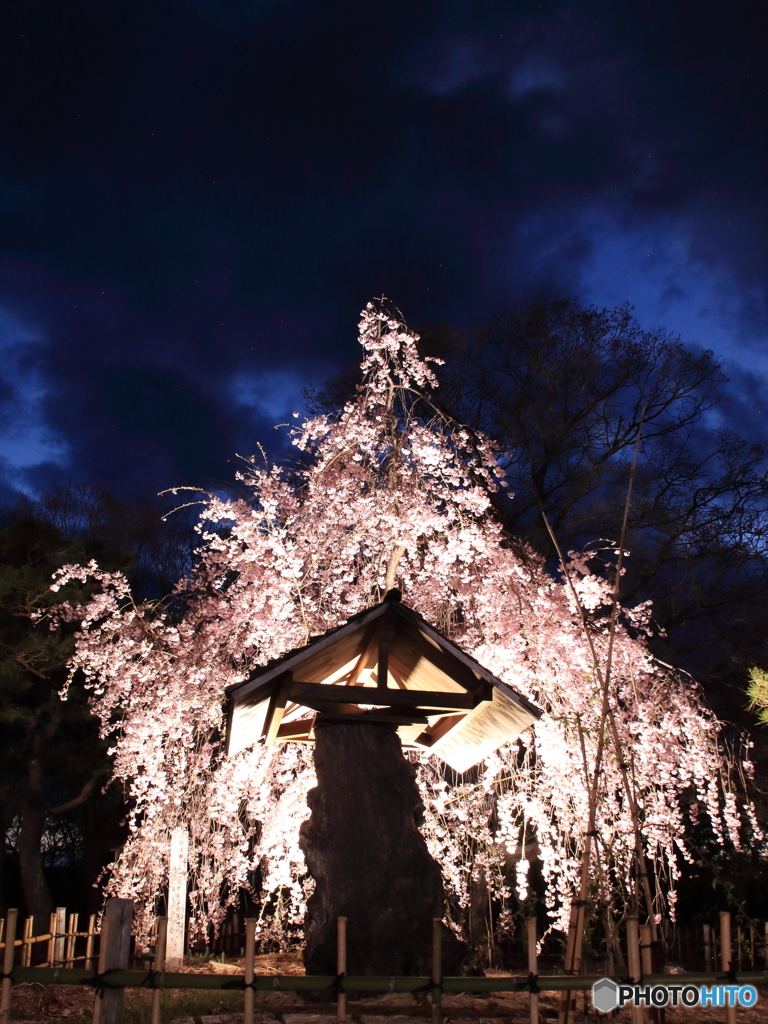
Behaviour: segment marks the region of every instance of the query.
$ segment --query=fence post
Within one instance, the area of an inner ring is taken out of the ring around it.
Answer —
[[[158,917],[156,923],[155,954],[153,968],[156,977],[158,973],[165,973],[165,963],[167,928],[167,917]],[[162,988],[155,988],[153,992],[151,1024],[160,1024],[161,1020]]]
[[[531,985],[535,984],[538,973],[537,958],[537,918],[529,915],[526,919],[526,938],[529,979]],[[539,1018],[539,1000],[538,993],[531,991],[529,995],[529,1010],[530,1024],[538,1024]]]
[[[730,912],[720,912],[720,938],[721,960],[721,969],[724,973],[728,973],[732,968],[731,918]],[[736,1008],[732,1005],[727,1005],[725,1014],[726,1024],[736,1024]]]
[[[133,904],[131,900],[109,897],[106,902],[106,907],[102,922],[99,949],[98,973],[102,978],[108,971],[128,969],[129,965]],[[97,989],[94,1003],[93,1024],[120,1024],[124,994],[124,990],[120,988],[111,989],[105,986]]]
[[[342,977],[346,972],[346,958],[347,946],[346,931],[347,919],[345,916],[337,918],[337,976]],[[345,1024],[346,1020],[346,994],[340,990],[337,994],[337,1020],[338,1024]]]
[[[441,988],[442,982],[442,918],[433,918],[432,953],[432,976],[431,980],[433,987],[431,991],[432,1007],[432,1024],[442,1024]]]
[[[10,1019],[11,975],[13,969],[14,951],[18,913],[18,909],[7,909],[4,931],[4,943],[2,991],[0,1002],[0,1024],[7,1024]]]

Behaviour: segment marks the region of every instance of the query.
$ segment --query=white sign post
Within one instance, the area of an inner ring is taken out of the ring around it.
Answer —
[[[189,837],[187,830],[180,827],[172,832],[170,855],[168,902],[167,915],[168,920],[167,927],[166,966],[170,971],[183,966],[185,931]]]

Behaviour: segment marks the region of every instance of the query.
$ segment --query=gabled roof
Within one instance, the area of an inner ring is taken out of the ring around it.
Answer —
[[[248,679],[229,688],[228,751],[234,753],[257,741],[313,741],[315,714],[352,721],[387,721],[395,726],[404,744],[432,750],[459,771],[464,771],[531,724],[542,712],[434,628],[421,615],[401,603],[399,591],[390,591],[384,601],[251,674]]]

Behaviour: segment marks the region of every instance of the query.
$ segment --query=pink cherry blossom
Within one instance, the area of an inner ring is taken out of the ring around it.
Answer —
[[[266,749],[260,742],[230,758],[224,753],[225,689],[248,673],[374,604],[396,582],[406,602],[497,675],[545,709],[539,723],[459,779],[425,750],[411,749],[425,805],[424,835],[462,916],[472,875],[482,869],[500,909],[501,927],[512,927],[514,901],[528,894],[527,851],[538,850],[552,929],[565,929],[588,818],[588,773],[594,765],[601,700],[593,659],[569,588],[549,575],[536,552],[509,544],[489,498],[504,477],[491,441],[449,420],[428,402],[437,382],[411,331],[381,304],[368,304],[359,321],[363,378],[356,395],[337,415],[303,420],[292,436],[304,459],[297,470],[249,462],[240,476],[250,498],[205,497],[198,528],[203,542],[197,564],[169,601],[135,603],[124,577],[95,566],[68,566],[57,574],[53,589],[70,580],[97,582],[97,593],[80,606],[62,605],[59,615],[80,620],[72,671],[84,673],[102,734],[113,742],[114,775],[130,798],[128,841],[106,874],[107,893],[133,898],[139,907],[139,933],[146,936],[167,876],[170,833],[181,824],[190,830],[192,939],[207,940],[260,870],[260,938],[281,948],[299,938],[306,900],[312,887],[297,840],[309,789],[314,783],[311,747],[288,744]],[[707,814],[721,844],[763,840],[751,807],[744,808],[718,740],[718,725],[692,681],[655,662],[644,642],[651,611],[645,604],[620,615],[613,653],[611,701],[641,814],[645,847],[655,869],[657,913],[673,913],[681,859],[690,859],[686,835],[689,819]],[[621,914],[633,887],[634,830],[622,789],[617,754],[609,740],[603,762],[597,816],[601,873],[593,863],[593,887]],[[600,659],[606,656],[612,587],[574,553],[569,566]]]

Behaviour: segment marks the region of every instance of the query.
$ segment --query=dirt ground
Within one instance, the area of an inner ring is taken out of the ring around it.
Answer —
[[[90,1024],[94,997],[92,990],[71,986],[44,986],[36,985],[17,985],[12,989],[11,1020],[15,1024],[37,1024],[60,1020],[72,1024]],[[163,1024],[243,1024],[242,992],[167,991],[163,995]],[[521,993],[498,993],[489,998],[464,994],[443,996],[443,1024],[516,1024],[530,1021],[528,995]],[[348,1004],[347,1021],[351,1024],[422,1024],[431,1019],[431,1005],[428,999],[417,1000],[409,994],[389,994]],[[304,1003],[294,993],[256,993],[255,1024],[336,1024],[336,1004]],[[150,1024],[152,995],[149,991],[128,990],[125,997],[123,1024]],[[666,1024],[714,1024],[725,1021],[725,1009],[679,1008],[667,1010]],[[304,974],[299,957],[287,955],[257,957],[256,971],[261,974]],[[762,988],[756,1008],[737,1010],[737,1024],[768,1024],[768,988]],[[629,1024],[631,1017],[628,1009],[615,1016],[600,1015],[589,1006],[585,1014],[584,995],[578,995],[576,1022],[614,1021]],[[184,969],[191,973],[202,972],[241,973],[243,961],[223,963],[188,960]],[[539,997],[539,1020],[543,1023],[557,1020],[557,994],[543,992]]]

